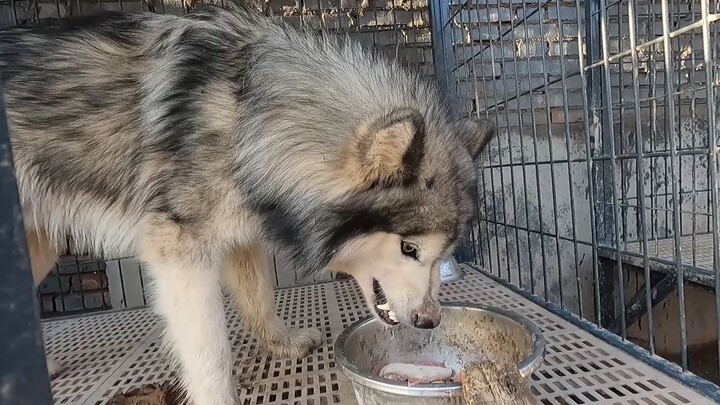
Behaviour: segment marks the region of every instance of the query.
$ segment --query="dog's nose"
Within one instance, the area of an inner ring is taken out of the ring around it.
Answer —
[[[435,313],[416,313],[412,315],[412,323],[414,327],[421,329],[433,329],[437,327],[440,323],[440,316],[439,312]]]

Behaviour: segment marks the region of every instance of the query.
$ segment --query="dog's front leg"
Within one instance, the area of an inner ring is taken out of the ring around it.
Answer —
[[[225,267],[225,280],[232,292],[244,317],[245,324],[257,337],[262,345],[275,357],[288,358],[300,358],[306,356],[322,342],[322,336],[319,330],[313,329],[304,329],[294,330],[287,327],[275,312],[273,287],[271,282],[266,253],[262,247],[257,244],[249,247],[239,247],[227,256]]]
[[[174,354],[179,361],[182,369],[182,382],[193,405],[233,405],[237,403],[237,396],[231,373],[231,353],[224,314],[220,280],[221,266],[178,258],[161,257],[146,264],[155,281],[156,307],[167,323],[166,334]]]

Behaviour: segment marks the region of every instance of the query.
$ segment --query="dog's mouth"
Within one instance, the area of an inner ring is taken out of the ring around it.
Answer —
[[[395,312],[391,310],[390,306],[383,290],[379,283],[376,279],[373,279],[373,307],[379,318],[384,322],[389,325],[393,326],[399,324]]]

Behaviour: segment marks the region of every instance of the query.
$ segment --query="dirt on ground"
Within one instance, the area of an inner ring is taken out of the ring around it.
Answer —
[[[185,403],[183,399],[184,397],[176,384],[165,383],[158,385],[148,385],[135,389],[130,390],[124,393],[117,393],[108,403],[108,405],[182,405]]]

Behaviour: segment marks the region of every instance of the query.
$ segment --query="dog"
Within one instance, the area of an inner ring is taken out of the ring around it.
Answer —
[[[222,300],[223,288],[231,290],[246,325],[273,357],[301,358],[323,341],[319,330],[290,330],[275,313],[266,250],[286,256],[300,272],[341,271],[355,277],[373,314],[389,326],[401,323],[420,328],[435,328],[440,322],[438,259],[452,253],[473,214],[476,161],[496,131],[488,119],[454,119],[433,84],[395,62],[367,50],[348,39],[296,28],[237,4],[226,8],[210,7],[182,17],[149,13],[113,14],[62,21],[29,28],[12,28],[0,32],[0,65],[13,155],[34,280],[39,283],[53,265],[67,234],[81,250],[103,257],[137,256],[152,277],[155,309],[165,322],[165,336],[180,367],[182,385],[195,405],[225,405],[238,403]]]

